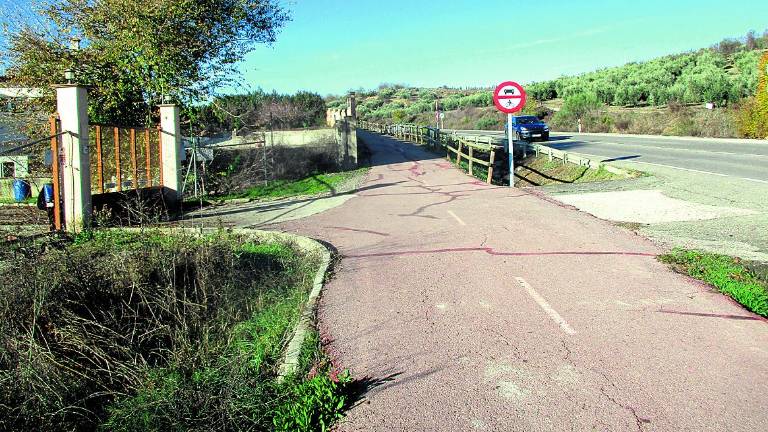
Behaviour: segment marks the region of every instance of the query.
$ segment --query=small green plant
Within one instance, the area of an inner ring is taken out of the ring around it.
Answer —
[[[342,416],[342,412],[348,402],[345,389],[352,382],[348,373],[344,373],[334,377],[330,370],[324,370],[323,373],[319,373],[305,381],[298,383],[289,383],[290,398],[277,409],[272,421],[277,431],[294,432],[327,431],[333,423]]]
[[[728,256],[683,249],[675,249],[670,253],[659,257],[659,261],[672,265],[676,270],[708,283],[715,287],[722,293],[729,296],[744,306],[749,310],[761,316],[768,317],[768,284],[764,281],[759,280],[756,276],[743,265],[739,259]]]

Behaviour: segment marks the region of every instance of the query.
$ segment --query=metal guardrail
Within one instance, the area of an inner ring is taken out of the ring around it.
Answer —
[[[571,163],[576,165],[588,167],[594,169],[604,169],[611,173],[619,175],[629,175],[630,173],[626,170],[584,157],[583,155],[571,153],[564,151],[558,150],[548,146],[532,143],[527,143],[528,148],[535,152],[537,157],[543,154],[548,156],[550,162],[556,159],[562,160],[564,164]]]

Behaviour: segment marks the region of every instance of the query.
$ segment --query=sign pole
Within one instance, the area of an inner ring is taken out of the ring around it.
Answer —
[[[513,114],[509,113],[507,116],[508,147],[509,178],[509,186],[514,188],[514,136],[512,124]]]
[[[526,93],[522,86],[515,82],[511,81],[507,81],[498,85],[494,91],[493,98],[494,104],[499,111],[507,114],[507,143],[509,175],[509,186],[514,188],[514,139],[515,133],[512,124],[513,114],[522,110],[526,102]]]

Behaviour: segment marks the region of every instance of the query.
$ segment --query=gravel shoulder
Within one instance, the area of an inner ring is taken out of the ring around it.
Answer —
[[[666,246],[678,246],[741,257],[747,259],[768,262],[768,185],[742,179],[695,172],[673,168],[628,162],[612,162],[615,166],[644,171],[650,176],[618,181],[584,184],[551,186],[541,189],[562,201],[599,217],[617,222],[632,223],[638,232]]]

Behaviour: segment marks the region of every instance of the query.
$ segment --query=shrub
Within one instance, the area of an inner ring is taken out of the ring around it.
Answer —
[[[438,95],[433,90],[429,89],[422,89],[419,93],[419,99],[424,102],[433,102],[438,99]]]
[[[442,109],[446,111],[450,111],[455,110],[459,108],[459,99],[460,97],[455,96],[451,96],[442,100],[441,101],[441,105]]]
[[[557,93],[554,81],[546,81],[542,82],[529,84],[526,88],[527,92],[529,96],[535,99],[542,101],[553,99],[557,97]]]
[[[758,67],[759,81],[756,95],[746,100],[740,108],[737,118],[738,131],[741,136],[753,138],[768,138],[768,53],[765,53],[760,60]]]
[[[480,130],[493,130],[498,129],[503,126],[503,122],[499,119],[498,115],[494,117],[483,117],[478,120],[475,125],[475,129]]]
[[[462,108],[473,107],[488,107],[493,106],[493,96],[492,92],[480,92],[461,97],[457,100],[458,106]]]
[[[600,117],[599,111],[603,106],[594,93],[579,93],[570,97],[565,100],[561,110],[555,113],[551,122],[553,127],[563,130],[576,130],[579,119],[581,119],[584,130],[598,129],[602,130],[606,128],[610,120],[606,116]]]
[[[406,121],[407,115],[406,111],[402,109],[398,109],[393,111],[392,110],[391,118],[392,116],[392,121],[395,123],[402,123]]]
[[[395,94],[396,89],[389,87],[383,87],[385,88],[380,88],[378,93],[379,97],[386,99],[392,98]]]
[[[399,99],[403,99],[407,100],[411,98],[411,90],[407,88],[404,88],[399,90],[395,93],[395,97]]]

